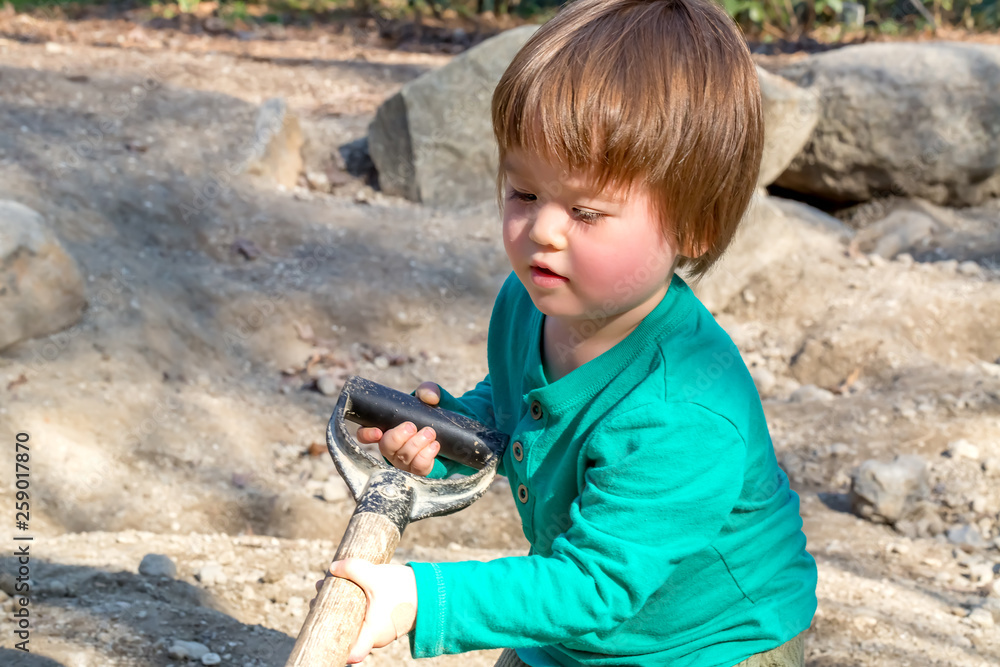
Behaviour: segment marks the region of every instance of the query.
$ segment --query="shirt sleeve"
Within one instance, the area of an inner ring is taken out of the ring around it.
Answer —
[[[504,558],[488,562],[412,563],[418,590],[417,620],[411,635],[411,653],[416,658],[488,648],[545,646],[613,629],[636,614],[653,594],[663,587],[682,560],[709,546],[721,531],[737,501],[743,485],[746,448],[742,437],[727,419],[696,404],[661,404],[633,409],[603,426],[584,446],[589,465],[580,494],[569,509],[571,526],[552,542],[552,554]]]
[[[496,429],[496,423],[494,415],[492,387],[489,374],[474,387],[459,398],[453,396],[442,387],[439,407],[452,411],[480,422],[490,428]],[[467,475],[475,473],[475,469],[455,462],[443,457],[438,456],[435,460],[433,469],[427,477],[438,479],[457,473]]]

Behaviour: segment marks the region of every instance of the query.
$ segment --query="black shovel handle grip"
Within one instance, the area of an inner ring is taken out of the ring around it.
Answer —
[[[345,383],[343,391],[349,396],[345,417],[365,427],[377,427],[384,431],[407,421],[414,423],[418,430],[428,426],[434,429],[441,447],[440,454],[453,461],[481,470],[493,456],[502,456],[508,440],[507,436],[465,416],[427,404],[415,397],[354,375]]]

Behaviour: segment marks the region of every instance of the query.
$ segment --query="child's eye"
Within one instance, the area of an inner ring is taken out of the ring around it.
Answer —
[[[531,203],[537,198],[533,194],[517,191],[519,190],[512,190],[511,194],[508,199],[519,201]]]
[[[577,216],[581,221],[589,224],[594,223],[600,220],[604,217],[604,214],[592,211],[588,211],[579,209],[573,209]]]

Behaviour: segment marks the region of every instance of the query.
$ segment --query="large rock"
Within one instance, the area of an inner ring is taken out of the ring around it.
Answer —
[[[693,285],[693,289],[706,308],[713,312],[721,311],[730,300],[750,285],[753,278],[777,262],[788,261],[807,256],[813,261],[820,256],[841,254],[853,235],[852,230],[835,218],[805,204],[768,196],[761,187],[755,195],[735,237],[724,255],[705,277]]]
[[[839,202],[862,201],[884,194],[919,196],[934,202],[955,205],[975,204],[1000,193],[1000,49],[994,45],[940,42],[936,43],[875,43],[847,47],[815,55],[780,70],[779,74],[817,93],[821,101],[821,117],[807,146],[775,183],[781,187]]]
[[[815,90],[804,89],[782,77],[757,67],[761,91],[765,130],[765,144],[758,183],[762,186],[770,185],[784,172],[807,143],[820,117],[819,100]]]
[[[85,305],[84,284],[76,262],[68,255],[55,235],[48,227],[39,213],[17,202],[0,200],[0,350],[22,340],[51,334],[71,326],[80,320]]]
[[[493,92],[506,67],[538,26],[525,26],[500,34],[467,51],[444,67],[426,74],[408,83],[395,95],[381,105],[369,130],[369,152],[379,175],[382,192],[437,206],[462,206],[492,199],[495,194],[497,151],[492,129],[490,108]],[[759,181],[760,186],[769,184],[784,171],[808,140],[820,115],[815,93],[801,88],[787,80],[758,68],[763,101],[765,128],[765,146]]]
[[[490,109],[492,94],[506,67],[538,26],[524,26],[500,34],[463,53],[447,65],[407,83],[399,92],[380,106],[369,130],[369,151],[379,175],[379,183],[383,192],[436,206],[460,206],[484,201],[494,197],[497,162],[497,151],[492,129]]]

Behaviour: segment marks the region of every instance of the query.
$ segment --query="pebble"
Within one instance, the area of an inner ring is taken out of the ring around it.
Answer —
[[[336,396],[340,394],[342,383],[339,377],[333,374],[325,373],[317,377],[316,384],[317,389],[323,394],[327,396]]]
[[[75,597],[71,592],[70,588],[64,581],[57,579],[52,580],[44,583],[43,591],[49,596],[54,597]]]
[[[330,479],[331,473],[329,464],[325,461],[318,458],[312,459],[310,474],[311,479],[318,482],[326,482]]]
[[[837,442],[839,443],[833,443],[830,447],[830,455],[834,457],[842,457],[849,456],[852,452],[852,448],[847,444]]]
[[[948,273],[954,273],[957,271],[959,264],[957,260],[953,259],[949,259],[941,261],[935,263],[938,269]]]
[[[217,665],[221,663],[221,658],[218,654],[213,652],[205,653],[201,658],[201,663],[204,665]]]
[[[227,583],[227,578],[224,573],[221,565],[215,562],[210,561],[203,566],[195,576],[203,584],[207,586],[216,585],[221,585]]]
[[[789,398],[789,402],[794,403],[798,403],[814,401],[828,401],[833,399],[833,393],[829,391],[812,384],[808,384],[800,387],[793,392]]]
[[[16,591],[15,587],[16,583],[15,578],[10,573],[4,572],[0,574],[0,591],[1,591],[9,596],[14,596]]]
[[[902,253],[895,256],[894,261],[895,261],[904,266],[911,266],[914,262],[913,256],[908,253]]]
[[[175,563],[166,555],[150,553],[145,555],[142,559],[138,568],[139,573],[145,576],[154,577],[168,577],[172,578],[176,576],[177,570]]]
[[[859,630],[863,630],[872,628],[878,624],[878,620],[870,616],[861,615],[854,618],[853,623]]]
[[[975,277],[981,275],[981,268],[978,263],[968,260],[961,262],[958,266],[958,273],[962,275]]]
[[[191,641],[175,640],[171,645],[168,650],[169,657],[180,660],[189,660],[196,661],[200,660],[205,656],[210,653],[210,649],[206,646],[200,643]]]
[[[970,566],[970,580],[979,585],[993,582],[993,570],[992,565],[985,563],[981,563]]]
[[[962,439],[949,443],[947,453],[953,458],[967,458],[978,462],[980,455],[980,451],[978,447],[965,439]]]
[[[969,613],[968,619],[975,625],[986,629],[994,627],[995,623],[992,613],[982,607],[974,609]]]
[[[990,457],[985,460],[982,464],[982,468],[986,475],[992,477],[1000,477],[1000,458]]]
[[[324,484],[321,493],[323,500],[330,502],[336,502],[348,499],[350,495],[349,490],[344,482],[338,479],[328,481]]]
[[[776,379],[773,373],[764,366],[753,367],[750,372],[759,394],[763,396],[770,394],[774,389],[776,385]]]
[[[986,544],[976,527],[968,524],[953,526],[947,530],[946,536],[949,541],[964,548],[981,548],[986,546]]]

